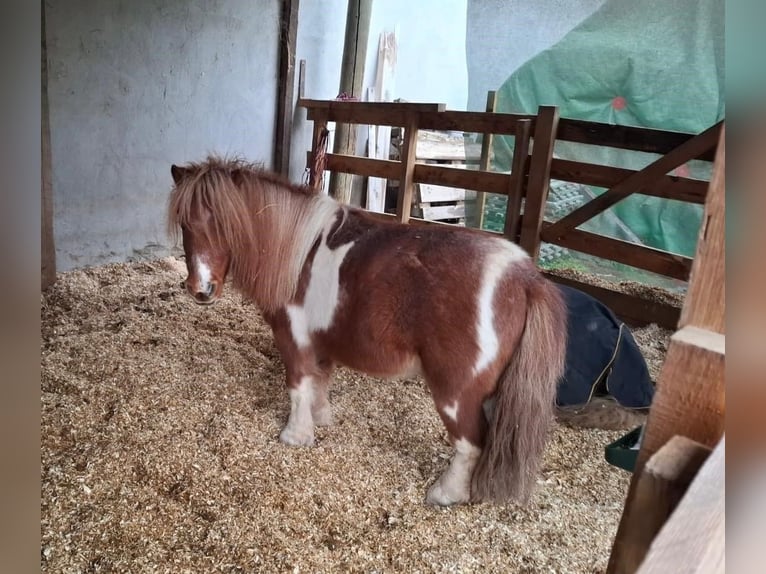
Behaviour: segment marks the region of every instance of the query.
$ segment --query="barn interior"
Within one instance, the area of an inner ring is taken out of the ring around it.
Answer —
[[[48,0],[42,4],[41,571],[52,572],[680,572],[691,566],[724,571],[725,147],[723,4],[720,0],[636,3],[625,0],[529,1],[443,0],[292,0],[149,2]],[[215,306],[198,306],[179,285],[187,275],[182,242],[166,225],[172,165],[200,161],[210,153],[246,159],[381,220],[402,225],[470,227],[520,244],[547,279],[585,295],[601,311],[609,359],[587,383],[587,401],[601,394],[619,417],[610,423],[553,421],[535,493],[529,503],[476,504],[437,509],[424,503],[424,493],[450,461],[453,451],[422,376],[385,381],[342,367],[332,387],[336,424],[318,429],[313,449],[288,448],[277,439],[290,410],[283,363],[259,308],[231,288]],[[628,343],[640,355],[642,383],[652,386],[647,404],[627,404],[638,370],[619,370],[615,359]]]

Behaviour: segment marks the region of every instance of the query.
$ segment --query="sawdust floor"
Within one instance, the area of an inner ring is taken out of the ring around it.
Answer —
[[[296,449],[281,445],[277,437],[288,411],[281,360],[256,309],[231,293],[213,307],[198,307],[178,288],[185,271],[181,261],[172,258],[65,273],[42,298],[41,495],[41,568],[51,572],[604,572],[630,475],[604,462],[603,447],[623,433],[555,428],[551,438],[537,492],[529,507],[480,505],[438,510],[423,504],[426,488],[447,465],[450,452],[446,437],[421,380],[383,382],[340,369],[331,395],[335,406],[336,426],[319,429],[315,449]]]

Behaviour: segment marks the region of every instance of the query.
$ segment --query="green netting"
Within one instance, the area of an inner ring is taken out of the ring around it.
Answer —
[[[694,133],[703,131],[724,117],[724,4],[719,0],[643,0],[608,0],[603,6],[551,48],[537,55],[514,72],[497,92],[497,108],[499,112],[536,113],[539,105],[557,105],[562,117]],[[702,206],[638,195],[628,198],[581,228],[686,255],[693,256],[702,213]],[[656,159],[655,155],[557,141],[555,157],[639,169]],[[493,169],[503,171],[510,170],[513,144],[513,137],[495,137]],[[690,162],[674,171],[680,175],[708,180],[711,166],[705,162]],[[581,202],[604,191],[580,185]],[[552,192],[551,201],[561,203],[562,199]]]

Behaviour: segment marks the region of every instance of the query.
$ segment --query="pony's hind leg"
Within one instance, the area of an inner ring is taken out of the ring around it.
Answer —
[[[437,410],[455,446],[455,453],[449,466],[428,490],[426,502],[433,505],[444,506],[467,503],[471,500],[471,482],[473,471],[479,458],[487,425],[482,404],[484,399],[477,394],[466,391],[459,395],[452,395],[444,393],[433,393]]]
[[[319,365],[321,372],[315,379],[315,392],[312,407],[312,412],[314,424],[318,426],[328,426],[332,424],[333,420],[332,408],[328,398],[328,393],[332,378],[333,363],[320,360]]]

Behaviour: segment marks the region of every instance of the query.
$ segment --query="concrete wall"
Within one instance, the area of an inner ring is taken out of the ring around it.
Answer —
[[[468,73],[465,48],[466,34],[467,0],[375,0],[373,4],[365,70],[364,88],[374,85],[375,80],[378,46],[380,33],[398,28],[399,35],[394,97],[416,102],[445,102],[450,109],[466,110],[468,94]],[[332,99],[338,94],[345,27],[347,0],[301,0],[296,52],[296,63],[302,59],[307,60],[306,97],[318,99]],[[306,152],[311,146],[311,122],[305,121],[305,110],[300,109],[295,112],[291,160],[290,177],[296,181],[302,178],[305,167]],[[364,140],[360,135],[359,144],[363,150]]]
[[[498,89],[511,73],[533,56],[555,44],[568,32],[603,4],[603,0],[468,0],[467,27],[466,47],[469,85],[468,110],[481,111],[485,109],[487,91]]]
[[[207,152],[238,153],[270,164],[272,160],[276,103],[279,0],[167,0],[50,0],[46,2],[55,231],[58,270],[167,253],[169,243],[164,222],[167,195],[171,187],[170,164],[201,159]]]

